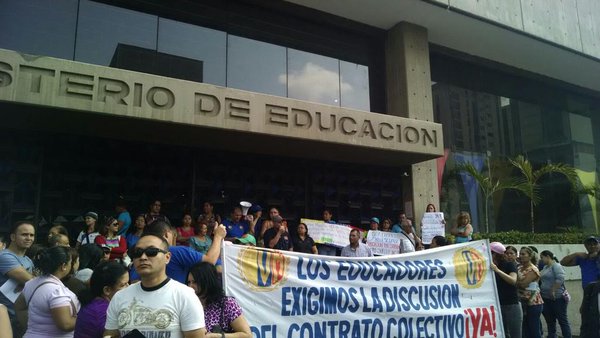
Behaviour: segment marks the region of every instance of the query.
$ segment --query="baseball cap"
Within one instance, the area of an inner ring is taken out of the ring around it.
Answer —
[[[375,217],[372,217],[370,220],[370,222],[373,222],[379,224],[380,222],[379,218]]]
[[[263,210],[261,206],[257,204],[255,204],[251,206],[249,210],[250,213],[255,213]]]
[[[500,254],[504,254],[506,250],[505,246],[502,243],[498,242],[491,242],[490,245],[490,250],[495,253]]]
[[[234,240],[234,243],[239,244],[245,244],[243,245],[250,244],[256,247],[256,240],[254,236],[250,234],[246,234],[241,237]]]
[[[95,212],[88,212],[83,216],[86,217],[90,217],[96,220],[98,220],[98,214]]]
[[[277,215],[275,215],[272,219],[273,222],[281,223],[283,220],[283,218],[281,216]]]
[[[586,244],[592,242],[600,243],[600,242],[597,237],[593,236],[590,236],[584,240],[584,244]]]

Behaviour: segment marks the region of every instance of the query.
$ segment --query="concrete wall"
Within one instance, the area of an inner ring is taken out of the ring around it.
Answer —
[[[434,2],[462,11],[469,13],[514,29],[519,30],[537,37],[577,51],[599,59],[600,56],[600,1],[594,0],[488,0],[484,1],[472,0],[435,0]]]

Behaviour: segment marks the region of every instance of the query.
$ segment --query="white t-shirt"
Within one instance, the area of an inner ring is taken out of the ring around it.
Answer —
[[[133,329],[137,329],[147,337],[167,337],[176,338],[183,337],[182,332],[196,330],[205,327],[204,310],[197,295],[192,288],[173,280],[169,280],[163,287],[150,291],[144,291],[139,283],[134,284],[116,293],[113,297],[109,305],[105,327],[108,330],[119,330],[122,337]]]
[[[94,241],[97,236],[99,236],[99,233],[97,232],[93,232],[86,235],[87,232],[85,231],[81,231],[77,238],[77,242],[81,244],[81,245],[88,244],[94,244]],[[89,237],[89,242],[88,240]]]

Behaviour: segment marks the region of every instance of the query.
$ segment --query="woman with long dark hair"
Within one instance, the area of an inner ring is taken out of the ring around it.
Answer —
[[[523,321],[523,336],[530,338],[541,338],[540,327],[540,318],[543,308],[543,301],[541,296],[539,287],[540,273],[537,267],[537,257],[535,252],[529,247],[522,247],[519,256],[520,264],[518,268],[518,274],[517,284],[519,295],[524,312]]]
[[[105,224],[101,230],[99,236],[95,238],[95,243],[105,248],[109,248],[110,252],[109,260],[122,259],[126,254],[127,250],[127,246],[126,241],[124,236],[118,235],[118,230],[119,224],[117,220],[112,217],[106,218]]]
[[[206,262],[195,264],[191,269],[187,281],[188,285],[194,289],[200,300],[204,308],[205,323],[207,331],[206,338],[251,338],[252,334],[248,323],[242,313],[242,309],[233,297],[226,297],[216,270],[215,266]]]
[[[80,304],[75,294],[66,287],[61,280],[70,273],[72,260],[69,248],[57,246],[40,251],[33,260],[41,275],[27,282],[21,294],[15,302],[15,309],[21,325],[27,328],[24,338],[67,337],[72,337]]]
[[[115,261],[103,262],[96,267],[90,279],[90,289],[79,297],[83,306],[78,316],[75,328],[75,336],[79,338],[94,338],[103,336],[108,306],[110,301],[117,291],[121,290],[129,285],[129,274],[125,267],[121,264]]]
[[[541,294],[544,302],[543,315],[547,324],[548,330],[548,337],[556,337],[556,322],[558,321],[564,338],[572,338],[571,330],[567,315],[568,298],[569,297],[564,284],[565,278],[565,271],[551,251],[545,250],[540,253],[541,260],[545,265],[541,272]]]
[[[307,225],[304,223],[299,223],[296,230],[296,235],[293,239],[293,248],[295,252],[300,252],[307,253],[318,254],[318,250],[316,245],[313,239],[308,233]]]
[[[144,215],[140,213],[136,218],[134,225],[129,227],[125,236],[126,238],[127,248],[134,248],[137,242],[141,236],[144,230],[146,225],[146,221]]]

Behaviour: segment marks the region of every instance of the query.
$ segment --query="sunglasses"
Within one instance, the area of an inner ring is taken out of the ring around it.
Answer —
[[[160,253],[161,253],[165,254],[169,252],[155,247],[139,248],[134,248],[129,251],[129,256],[133,259],[140,258],[144,253],[148,257],[155,257]]]

